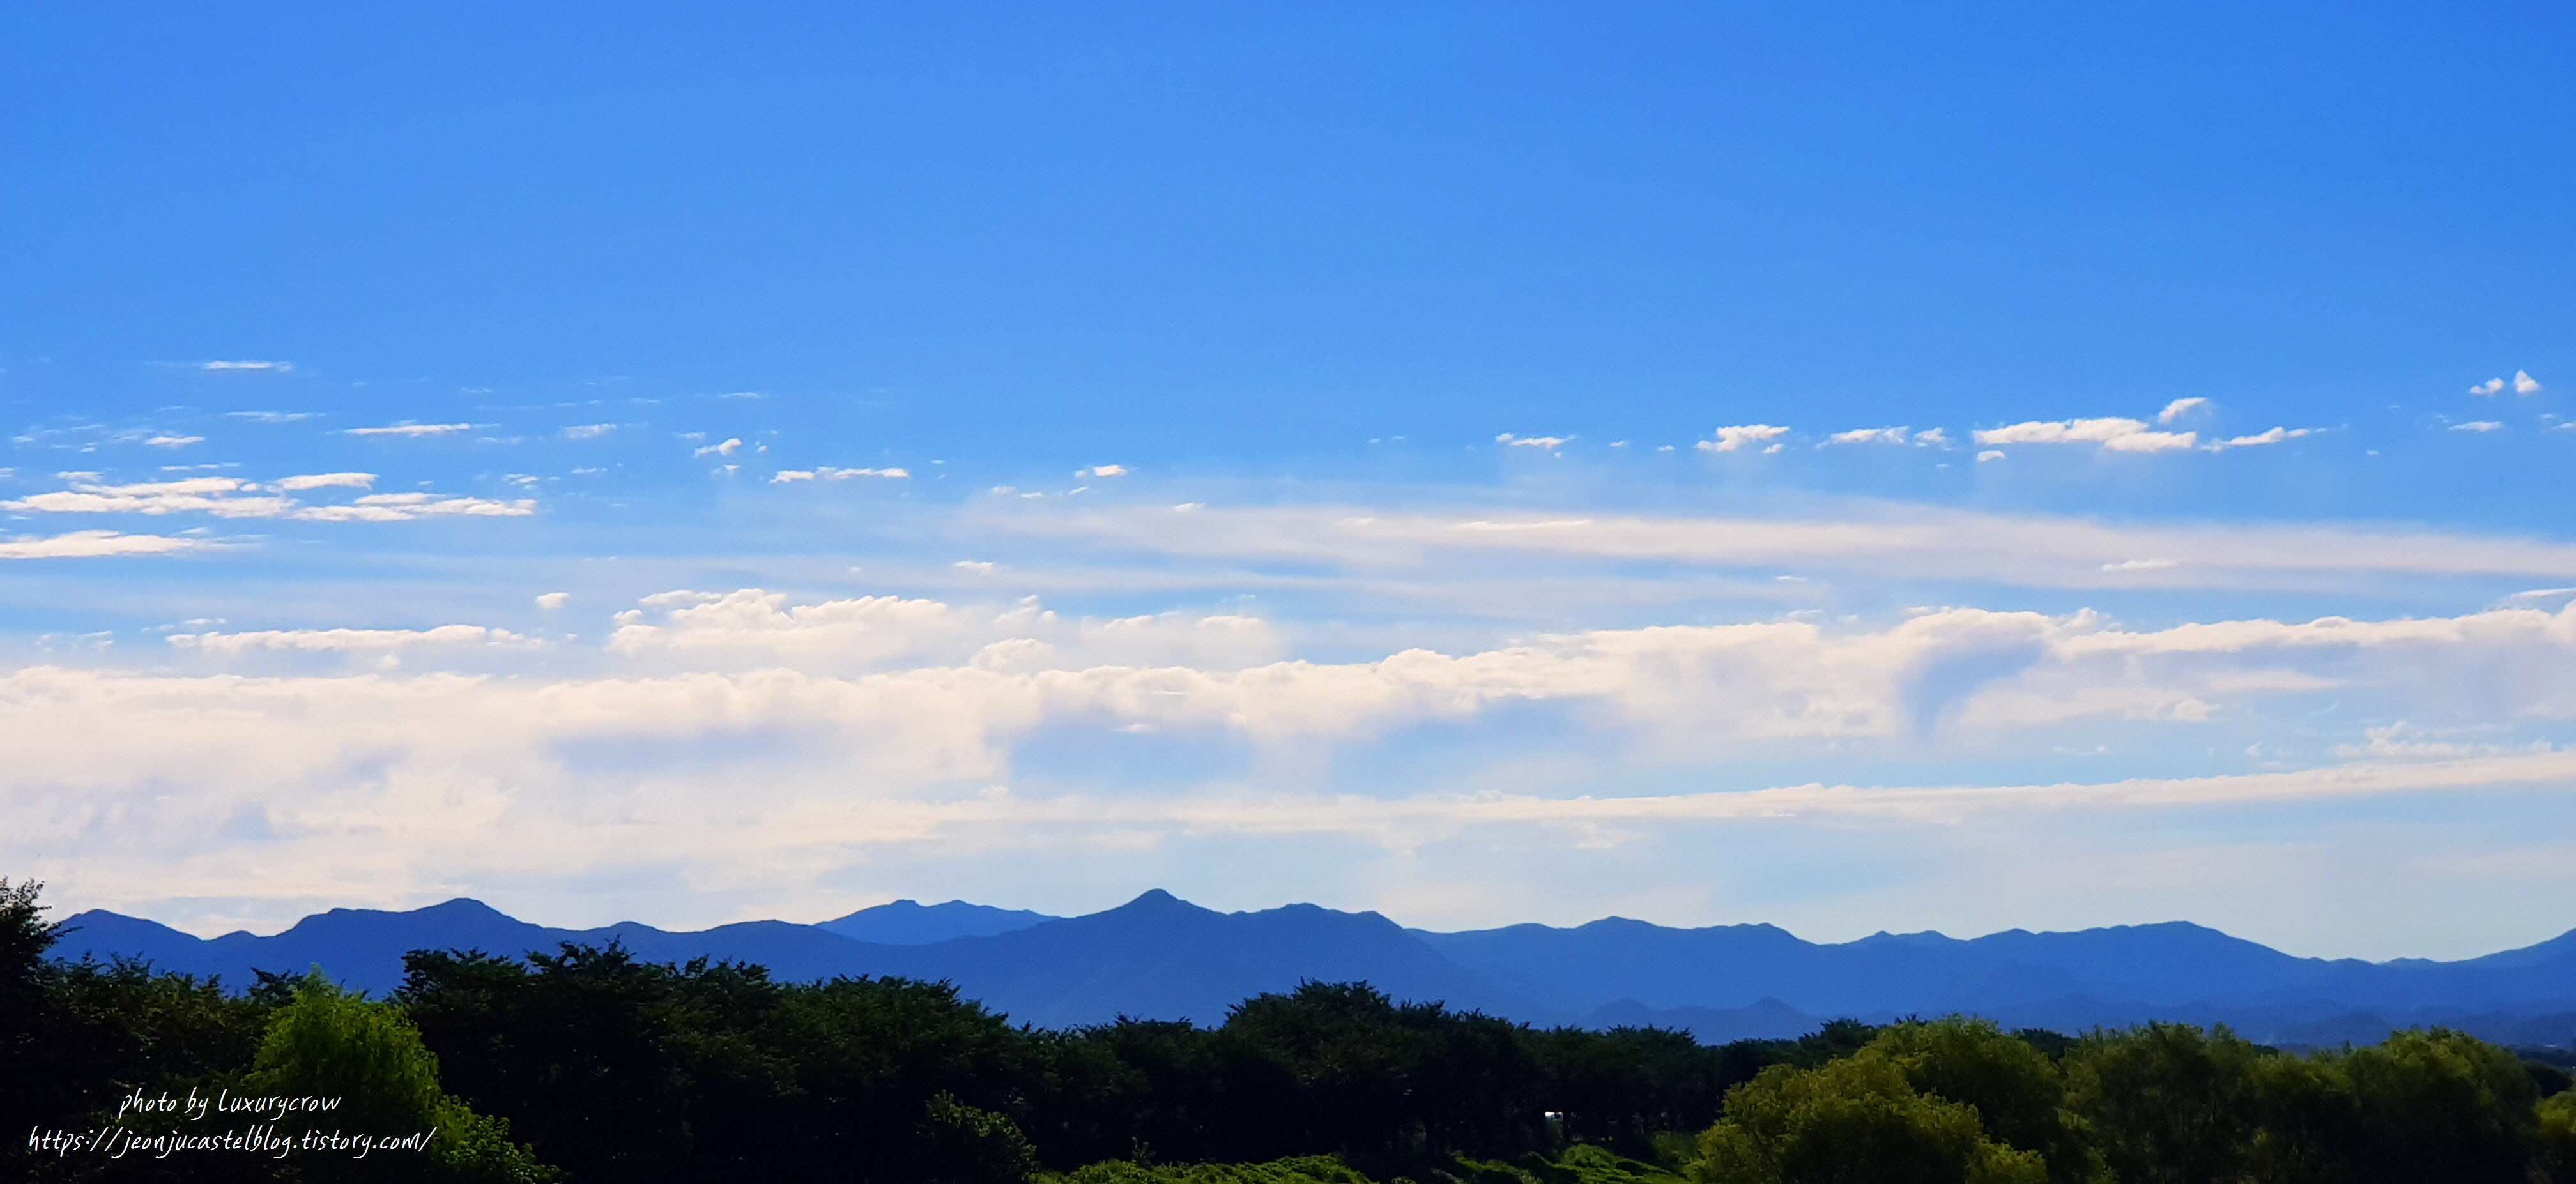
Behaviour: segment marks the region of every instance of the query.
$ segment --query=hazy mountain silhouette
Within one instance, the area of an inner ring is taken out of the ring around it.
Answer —
[[[855,940],[893,945],[924,945],[960,937],[989,936],[1015,931],[1058,918],[1028,910],[1007,910],[955,900],[928,907],[906,898],[819,923],[815,927]]]
[[[1398,999],[1447,1001],[1454,1006],[1536,1018],[1573,1019],[1583,1009],[1573,1001],[1531,996],[1462,969],[1378,913],[1343,913],[1303,904],[1250,913],[1217,913],[1154,889],[1123,906],[1087,916],[1050,921],[1017,932],[906,948],[878,964],[888,972],[956,982],[962,991],[1023,1021],[1051,1027],[1104,1021],[1120,1015],[1221,1023],[1228,1007],[1255,993],[1293,989],[1301,981],[1367,980]]]
[[[153,922],[97,910],[74,916],[57,956],[135,957],[246,988],[253,968],[296,974],[315,964],[342,981],[380,993],[400,985],[402,954],[413,949],[476,949],[510,956],[615,941],[653,962],[705,958],[760,963],[783,981],[886,974],[945,981],[1016,1020],[1055,1028],[1129,1017],[1221,1022],[1229,1006],[1257,992],[1289,990],[1303,980],[1366,980],[1399,999],[1445,1002],[1539,1024],[1648,1024],[1689,1029],[1706,1040],[1793,1035],[1833,1016],[1879,1020],[1960,1011],[2063,1032],[2156,1019],[2230,1023],[2254,1038],[2301,1045],[2372,1039],[2393,1027],[2440,1023],[2508,1042],[2576,1044],[2576,932],[2532,946],[2457,962],[2305,959],[2182,922],[2045,934],[2016,930],[1963,940],[1932,933],[1880,934],[1849,943],[1813,944],[1767,924],[1676,929],[1616,917],[1568,928],[1527,925],[1452,934],[1406,929],[1375,913],[1345,913],[1304,904],[1254,912],[1216,913],[1157,890],[1108,911],[1064,919],[955,902],[928,907],[904,900],[813,926],[765,920],[678,933],[630,922],[586,931],[538,927],[464,898],[412,911],[330,910],[267,938],[240,932],[203,940]]]

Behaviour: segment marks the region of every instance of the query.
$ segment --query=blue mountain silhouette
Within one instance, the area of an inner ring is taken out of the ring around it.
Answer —
[[[1684,1027],[1706,1040],[1795,1035],[1830,1017],[1889,1018],[1962,1012],[2064,1032],[2157,1019],[2230,1023],[2254,1038],[2295,1045],[2376,1039],[2393,1027],[2440,1023],[2512,1043],[2576,1045],[2576,932],[2524,948],[2457,962],[2324,960],[2296,957],[2204,927],[2180,922],[2045,934],[2014,930],[1971,939],[1884,933],[1846,943],[1810,943],[1768,924],[1676,929],[1616,917],[1568,928],[1528,925],[1452,934],[1406,929],[1375,913],[1346,913],[1303,904],[1253,912],[1217,913],[1155,890],[1112,910],[1065,919],[969,904],[897,902],[813,926],[765,920],[679,933],[631,922],[583,931],[536,926],[465,898],[411,911],[329,910],[270,937],[239,932],[205,940],[147,920],[96,910],[71,917],[57,957],[134,958],[246,988],[256,969],[298,974],[315,965],[342,981],[380,994],[400,986],[402,954],[415,949],[474,949],[511,956],[615,941],[650,961],[729,960],[762,964],[783,981],[884,974],[944,981],[1018,1021],[1060,1028],[1127,1016],[1218,1023],[1236,1001],[1310,981],[1366,980],[1399,999],[1442,1002],[1534,1023]]]
[[[893,945],[924,945],[967,936],[989,936],[1020,930],[1057,918],[1027,910],[1009,910],[954,900],[928,907],[908,899],[860,910],[814,926],[859,941]]]

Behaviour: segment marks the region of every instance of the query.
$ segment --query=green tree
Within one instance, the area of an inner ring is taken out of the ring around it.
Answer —
[[[2547,1098],[2536,1106],[2535,1140],[2538,1164],[2556,1184],[2576,1184],[2576,1091],[2565,1091]]]
[[[336,1110],[304,1113],[279,1126],[381,1136],[435,1131],[426,1154],[414,1160],[375,1155],[360,1160],[327,1153],[300,1153],[297,1164],[307,1178],[380,1181],[408,1176],[423,1179],[520,1184],[554,1179],[526,1149],[510,1142],[505,1121],[480,1115],[440,1090],[437,1062],[402,1009],[336,988],[317,968],[296,986],[294,1000],[275,1015],[240,1091],[255,1095],[338,1099]]]
[[[1954,1016],[1936,1020],[1899,1023],[1883,1029],[1869,1047],[1902,1067],[1911,1086],[1919,1092],[1974,1108],[1988,1137],[2013,1148],[2040,1154],[2049,1164],[2054,1181],[2078,1181],[2092,1174],[2089,1155],[2063,1112],[2064,1084],[2058,1066],[2030,1041],[2005,1033],[1992,1021]]]
[[[1688,1166],[1688,1177],[1698,1184],[2038,1184],[2048,1177],[2039,1153],[2015,1149],[1987,1138],[1975,1107],[1916,1092],[1903,1065],[1873,1048],[1812,1069],[1776,1065],[1729,1094],[1723,1118],[1700,1137],[1700,1158]]]
[[[2250,1140],[2244,1149],[2246,1178],[2254,1184],[2351,1184],[2351,1152],[2359,1140],[2362,1116],[2341,1058],[2328,1054],[2305,1057],[2275,1054],[2258,1057],[2249,1064],[2246,1078],[2252,1126]]]
[[[2511,1053],[2454,1031],[2438,1030],[2397,1032],[2379,1045],[2351,1050],[2340,1058],[2357,1104],[2359,1140],[2351,1157],[2352,1179],[2361,1184],[2515,1184],[2524,1179],[2537,1129],[2536,1090],[2528,1073]]]
[[[2202,1184],[2236,1180],[2244,1174],[2256,1131],[2253,1067],[2268,1052],[2238,1038],[2222,1024],[2207,1032],[2186,1024],[2152,1023],[2136,1029],[2088,1035],[2066,1057],[2068,1104],[2087,1140],[2122,1184]]]
[[[925,1172],[917,1178],[923,1184],[1023,1184],[1037,1167],[1036,1152],[1013,1122],[1001,1114],[962,1104],[952,1095],[942,1092],[927,1101],[923,1126]]]

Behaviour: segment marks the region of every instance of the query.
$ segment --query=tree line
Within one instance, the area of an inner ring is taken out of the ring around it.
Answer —
[[[8,1140],[0,1172],[35,1180],[724,1181],[781,1178],[917,1184],[1366,1184],[1370,1181],[1591,1184],[1914,1181],[1968,1184],[2461,1181],[2576,1184],[2576,1099],[2564,1071],[2451,1032],[2402,1033],[2378,1046],[2294,1055],[2179,1024],[2069,1037],[1953,1017],[1876,1027],[1840,1020],[1802,1039],[1705,1045],[1677,1030],[1537,1028],[1430,1003],[1399,1003],[1362,983],[1314,984],[1244,1000],[1213,1026],[1131,1019],[1059,1032],[1014,1025],[940,984],[888,978],[781,984],[750,964],[644,962],[612,944],[515,959],[468,951],[414,951],[402,987],[382,1001],[342,991],[321,975],[261,974],[246,992],[137,964],[53,961],[34,885],[0,886],[0,1106],[25,1129],[95,1130],[137,1090],[345,1096],[329,1123],[439,1132],[427,1152],[370,1157],[62,1154]]]

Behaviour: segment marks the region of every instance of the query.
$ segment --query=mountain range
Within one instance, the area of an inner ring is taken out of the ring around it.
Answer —
[[[535,926],[466,898],[411,911],[329,910],[269,937],[237,932],[206,940],[150,921],[99,910],[69,916],[57,957],[131,958],[245,987],[256,969],[297,973],[313,965],[342,981],[380,994],[400,985],[402,954],[413,949],[476,949],[510,956],[613,941],[654,962],[705,958],[761,963],[782,981],[890,974],[956,983],[963,994],[1025,1023],[1062,1028],[1127,1016],[1220,1023],[1233,1002],[1300,982],[1366,980],[1398,999],[1436,1001],[1542,1025],[1652,1025],[1687,1029],[1704,1041],[1796,1036],[1835,1016],[1874,1020],[1960,1012],[2064,1032],[2157,1019],[2230,1024],[2255,1039],[2291,1046],[2375,1041],[2393,1028],[2441,1024],[2512,1044],[2576,1045],[2576,931],[2526,948],[2456,962],[2325,960],[2293,956],[2204,927],[2180,922],[2053,933],[2013,930],[1972,939],[1884,933],[1846,943],[1810,943],[1769,924],[1679,929],[1613,917],[1570,928],[1527,925],[1450,934],[1405,928],[1374,912],[1346,913],[1303,904],[1253,912],[1217,913],[1156,890],[1107,911],[1069,918],[969,904],[899,901],[814,925],[762,920],[678,933],[631,922],[583,931]]]

